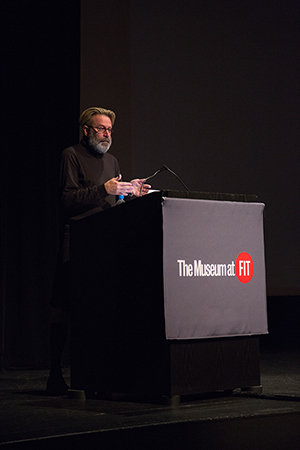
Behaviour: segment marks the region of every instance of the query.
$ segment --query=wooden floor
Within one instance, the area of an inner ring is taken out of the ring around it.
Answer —
[[[63,397],[46,397],[45,388],[48,372],[44,370],[11,370],[0,373],[0,448],[54,449],[61,444],[67,445],[74,449],[90,448],[113,449],[218,449],[246,450],[275,449],[300,450],[300,352],[298,348],[280,350],[268,349],[261,349],[261,380],[264,391],[260,394],[237,391],[230,393],[219,392],[200,396],[182,397],[179,405],[167,405],[162,398],[133,398],[118,396],[107,399],[86,399]],[[69,372],[66,368],[65,375],[68,381]]]

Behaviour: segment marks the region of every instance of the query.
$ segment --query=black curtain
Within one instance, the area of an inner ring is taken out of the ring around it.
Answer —
[[[58,241],[57,218],[57,192],[58,158],[63,148],[78,140],[80,53],[80,0],[55,0],[51,2],[23,1],[10,1],[2,9],[2,104],[3,108],[1,162],[1,299],[0,307],[1,321],[1,368],[48,366],[49,350],[49,302]]]

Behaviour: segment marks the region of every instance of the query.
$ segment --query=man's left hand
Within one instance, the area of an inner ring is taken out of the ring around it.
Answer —
[[[134,179],[130,181],[133,187],[133,195],[137,196],[138,197],[145,195],[149,192],[149,190],[151,187],[151,185],[147,184],[143,184],[143,187],[142,184],[145,180],[143,179]],[[142,185],[142,190],[141,188]]]

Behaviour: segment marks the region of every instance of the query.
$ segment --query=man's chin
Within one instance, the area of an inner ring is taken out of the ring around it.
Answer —
[[[107,145],[105,145],[101,144],[103,145],[98,145],[94,148],[96,152],[100,154],[104,154],[109,150],[110,146],[109,144]]]
[[[111,145],[111,141],[109,140],[104,140],[100,141],[94,137],[92,136],[88,136],[87,141],[88,141],[88,145],[96,152],[99,154],[103,154],[107,152],[109,149]]]

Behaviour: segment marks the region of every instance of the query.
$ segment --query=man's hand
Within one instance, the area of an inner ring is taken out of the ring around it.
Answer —
[[[129,182],[122,182],[120,181],[122,177],[121,174],[119,176],[111,179],[104,183],[104,186],[108,194],[115,195],[122,195],[126,196],[132,194],[138,197],[143,196],[141,195],[146,195],[151,187],[151,185],[147,184],[143,184],[142,190],[141,187],[145,179],[134,179]]]
[[[122,195],[126,196],[129,194],[133,194],[134,192],[134,186],[129,182],[120,182],[121,178],[122,178],[121,173],[119,176],[111,179],[104,183],[104,186],[108,194],[115,195]]]
[[[137,197],[141,196],[146,195],[151,187],[151,185],[147,184],[143,184],[142,191],[141,188],[142,184],[144,181],[144,179],[134,179],[130,181],[133,187],[133,195],[137,196]]]

